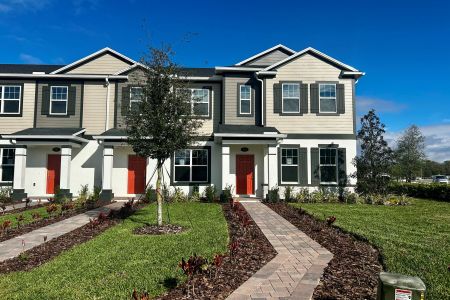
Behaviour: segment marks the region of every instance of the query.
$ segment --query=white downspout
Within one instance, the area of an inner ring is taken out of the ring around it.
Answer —
[[[258,78],[258,73],[255,73],[255,78],[259,81],[261,82],[261,125],[264,126],[264,81],[262,79]]]
[[[109,121],[110,101],[110,87],[109,76],[105,77],[105,84],[107,88],[106,105],[106,117],[105,126],[105,130],[106,132],[109,128]]]

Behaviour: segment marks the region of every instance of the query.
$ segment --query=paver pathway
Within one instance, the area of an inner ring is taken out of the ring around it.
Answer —
[[[61,221],[35,230],[30,232],[2,242],[0,244],[0,262],[17,256],[24,250],[28,250],[43,243],[44,236],[47,236],[47,241],[51,240],[80,227],[88,223],[89,223],[90,218],[96,218],[100,212],[109,212],[110,209],[122,207],[123,203],[119,202],[115,202],[108,205],[82,213]],[[26,244],[23,249],[22,240]]]
[[[265,205],[257,201],[250,201],[240,201],[277,252],[276,257],[257,272],[229,296],[227,300],[262,299],[293,299],[302,300],[311,299],[313,292],[319,281],[324,269],[333,256],[329,251],[310,238],[296,227]]]

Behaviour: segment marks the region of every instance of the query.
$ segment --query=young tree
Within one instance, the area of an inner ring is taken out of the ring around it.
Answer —
[[[156,194],[158,207],[157,214],[158,225],[162,226],[162,201],[161,186],[163,174],[163,164],[176,150],[185,149],[195,141],[198,129],[202,123],[199,119],[194,117],[191,104],[191,94],[187,87],[187,82],[181,68],[173,61],[173,52],[169,46],[162,48],[150,48],[148,55],[142,59],[143,68],[142,91],[141,101],[137,109],[130,109],[126,119],[128,138],[128,142],[136,153],[140,156],[156,160],[156,172],[157,176],[156,187]]]
[[[397,142],[397,148],[395,152],[396,163],[397,163],[401,173],[406,179],[408,183],[418,174],[420,173],[425,157],[424,149],[425,147],[425,139],[420,130],[416,125],[412,125],[407,129]]]
[[[373,109],[361,118],[361,128],[358,132],[357,136],[360,142],[361,150],[361,155],[355,158],[354,163],[357,169],[355,176],[357,177],[357,191],[361,193],[386,193],[386,178],[385,176],[392,164],[392,151],[385,140],[383,136],[385,132],[385,125],[381,123],[379,118]]]

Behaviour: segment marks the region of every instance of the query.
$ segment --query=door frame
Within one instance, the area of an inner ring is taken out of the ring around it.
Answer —
[[[256,194],[256,190],[255,183],[256,181],[255,176],[256,178],[255,169],[255,154],[237,154],[235,155],[236,175],[235,181],[236,187],[236,194],[239,195],[254,195]],[[245,156],[252,157],[253,162],[252,181],[252,191],[251,193],[239,194],[238,191],[238,161],[239,161],[238,157],[242,157]]]
[[[46,165],[46,172],[47,170],[46,179],[46,194],[50,195],[55,194],[55,193],[57,189],[60,185],[61,167],[61,154],[50,153],[47,153],[46,158],[47,158]],[[49,190],[49,163],[50,159],[49,158],[50,156],[55,157],[59,157],[59,174],[55,174],[53,190],[53,193],[50,193]],[[58,179],[56,175],[60,175]],[[57,185],[58,181],[60,183]]]

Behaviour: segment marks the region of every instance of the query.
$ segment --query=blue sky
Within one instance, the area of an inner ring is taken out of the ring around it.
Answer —
[[[0,34],[4,46],[0,48],[1,63],[34,63],[67,64],[106,46],[111,47],[135,59],[141,57],[148,45],[160,46],[162,42],[171,44],[176,52],[176,61],[185,66],[207,67],[232,64],[281,42],[296,51],[311,46],[367,73],[357,84],[358,110],[360,114],[373,107],[377,110],[388,129],[388,138],[395,140],[404,128],[412,124],[419,125],[427,138],[427,153],[430,158],[442,161],[450,158],[450,60],[448,56],[450,52],[450,1],[321,1],[316,4],[312,1],[149,1],[127,0],[117,1],[95,0],[0,0]]]

